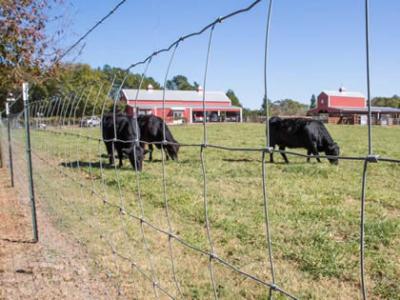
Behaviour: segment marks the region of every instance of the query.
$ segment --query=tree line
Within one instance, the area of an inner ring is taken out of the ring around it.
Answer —
[[[399,96],[395,94],[391,97],[375,97],[371,100],[371,104],[374,106],[380,106],[387,107],[400,108],[400,96]]]
[[[89,65],[72,63],[68,64],[61,64],[58,59],[62,56],[63,50],[57,47],[56,40],[62,37],[64,28],[60,28],[50,35],[47,27],[50,23],[49,12],[54,5],[62,4],[63,0],[31,0],[27,1],[7,0],[0,3],[0,107],[4,107],[4,102],[10,92],[16,94],[20,93],[22,82],[27,81],[31,83],[31,89],[32,100],[37,100],[53,98],[82,98],[87,100],[87,108],[89,110],[93,109],[99,98],[116,97],[117,87],[124,80],[124,88],[139,88],[142,75],[129,72],[123,69],[106,65],[101,68],[93,68]],[[304,115],[308,109],[316,107],[316,96],[312,95],[309,106],[292,99],[267,100],[270,115]],[[166,82],[166,88],[174,90],[196,90],[200,85],[195,81],[191,83],[185,75],[177,75]],[[259,109],[249,109],[244,107],[232,88],[225,92],[233,105],[243,107],[244,116],[260,116],[265,115],[266,102],[263,98]],[[391,97],[377,97],[372,100],[372,104],[376,106],[383,106],[400,107],[400,99],[398,95]],[[161,84],[151,77],[145,77],[142,86],[146,87],[150,84],[156,89],[162,88]],[[82,101],[78,110],[83,110],[83,105],[86,101]],[[53,20],[60,16],[52,16]],[[110,87],[111,82],[116,84]]]
[[[32,0],[26,1],[8,0],[1,3],[0,10],[0,38],[1,42],[0,49],[0,107],[4,107],[4,103],[9,93],[19,94],[22,82],[27,81],[31,83],[31,97],[33,101],[52,98],[83,99],[77,111],[82,110],[85,102],[88,110],[92,110],[99,98],[110,97],[115,97],[117,86],[124,80],[124,88],[138,88],[141,80],[141,75],[128,72],[122,69],[106,65],[101,68],[93,68],[85,64],[63,64],[58,61],[63,52],[57,45],[56,40],[63,38],[64,28],[60,27],[50,36],[48,28],[51,21],[62,16],[55,16],[49,17],[51,9],[58,5],[62,5],[63,0]],[[270,109],[275,114],[299,114],[305,112],[306,106],[290,99],[284,99],[270,103]],[[174,90],[196,90],[200,85],[196,82],[190,82],[185,75],[177,75],[166,82],[166,88]],[[226,93],[233,105],[243,107],[243,106],[233,89],[228,89]],[[161,84],[151,77],[145,77],[142,86],[146,87],[150,84],[156,89],[162,88]],[[244,114],[262,114],[263,108],[252,110],[244,108]],[[110,86],[111,82],[115,82],[115,86]]]

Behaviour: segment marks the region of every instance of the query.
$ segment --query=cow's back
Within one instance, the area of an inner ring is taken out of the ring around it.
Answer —
[[[309,144],[309,131],[307,127],[310,120],[303,118],[296,118],[282,119],[277,117],[274,119],[271,118],[272,122],[270,122],[270,130],[271,146],[280,145],[291,148],[304,147]]]
[[[143,115],[138,117],[138,122],[140,127],[140,131],[142,139],[147,142],[158,142],[163,141],[164,137],[163,129],[163,125],[164,121],[159,117],[152,115]],[[171,133],[167,125],[165,125],[165,140],[172,142],[176,142]]]
[[[140,135],[138,128],[140,127],[135,124],[135,119],[127,116],[127,115],[120,113],[112,114],[114,113],[107,113],[103,115],[102,122],[102,132],[104,140],[108,140],[116,138],[123,141],[132,141],[136,139],[139,139]]]

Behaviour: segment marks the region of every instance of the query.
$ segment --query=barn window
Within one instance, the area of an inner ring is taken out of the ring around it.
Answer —
[[[183,111],[173,111],[173,116],[174,120],[182,119],[183,117]]]

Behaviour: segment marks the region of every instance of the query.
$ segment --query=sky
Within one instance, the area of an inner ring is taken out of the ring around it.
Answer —
[[[308,104],[313,93],[317,95],[323,90],[336,90],[342,86],[351,91],[366,93],[366,72],[364,0],[275,0],[273,4],[268,63],[268,95],[271,100],[290,98]],[[181,36],[198,30],[218,17],[250,4],[253,0],[129,0],[86,39],[82,53],[77,56],[77,50],[63,60],[90,64],[94,67],[101,67],[106,64],[123,68],[146,57],[157,49],[165,47]],[[260,108],[264,94],[263,75],[265,32],[268,2],[264,0],[250,11],[230,19],[216,26],[212,41],[206,89],[224,91],[233,89],[244,106],[250,108]],[[390,96],[400,93],[400,32],[398,23],[400,11],[400,0],[370,0],[370,34],[371,96]],[[61,46],[67,47],[119,2],[119,0],[71,0],[57,13],[64,15],[63,24],[66,34],[61,42]],[[181,74],[203,85],[208,38],[207,34],[184,41],[177,49],[168,78]],[[147,73],[163,84],[170,55],[166,53],[154,58]],[[48,30],[55,30],[60,23],[53,22]],[[139,66],[131,72],[141,73],[144,66]]]

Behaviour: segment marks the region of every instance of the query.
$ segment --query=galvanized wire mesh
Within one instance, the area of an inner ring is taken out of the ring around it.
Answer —
[[[207,239],[206,245],[200,246],[190,241],[175,229],[172,221],[168,193],[168,181],[175,177],[167,171],[165,146],[175,144],[166,139],[166,127],[163,123],[163,140],[150,143],[162,147],[160,180],[164,217],[159,216],[159,220],[151,220],[146,209],[147,195],[143,193],[141,184],[143,175],[138,171],[138,165],[134,166],[134,177],[129,177],[124,170],[107,164],[103,159],[104,142],[135,144],[150,144],[135,137],[131,140],[118,140],[116,129],[116,109],[119,93],[112,100],[108,95],[116,85],[114,79],[108,88],[102,85],[87,87],[72,94],[66,94],[56,98],[32,101],[29,121],[32,128],[32,155],[34,162],[34,176],[39,196],[56,207],[58,202],[76,217],[75,221],[84,223],[90,232],[108,249],[113,263],[103,263],[99,270],[104,270],[119,283],[117,287],[123,294],[122,279],[128,265],[141,278],[129,283],[136,293],[142,287],[143,293],[139,298],[152,293],[155,298],[168,298],[175,299],[188,297],[186,283],[181,280],[182,272],[176,250],[178,246],[195,255],[205,258],[207,267],[210,297],[219,298],[219,287],[224,278],[218,278],[215,269],[221,266],[248,280],[265,287],[266,294],[270,299],[275,294],[291,299],[298,299],[290,291],[290,287],[281,286],[275,274],[268,194],[267,167],[264,156],[269,153],[283,153],[294,156],[305,157],[336,158],[340,160],[363,161],[360,216],[360,277],[362,298],[367,299],[365,281],[364,258],[364,234],[367,169],[370,163],[383,162],[399,164],[400,160],[393,158],[383,158],[372,154],[371,121],[368,125],[368,153],[364,156],[333,156],[325,155],[313,156],[300,154],[296,152],[271,149],[267,133],[266,147],[248,148],[226,146],[208,143],[207,119],[203,118],[203,139],[201,143],[178,143],[182,147],[199,148],[204,226]],[[211,167],[207,165],[206,152],[213,150],[260,154],[263,209],[265,229],[267,269],[271,276],[261,277],[244,270],[216,252],[213,239],[213,227],[210,221],[207,172]],[[155,57],[165,52],[171,52],[164,83],[163,108],[165,107],[166,82],[179,45],[193,36],[209,33],[204,67],[203,88],[203,116],[206,116],[206,90],[209,59],[212,47],[213,32],[221,22],[252,9],[261,1],[254,1],[250,6],[219,18],[199,31],[182,37],[166,48],[155,52],[144,60],[129,66],[128,70],[144,64],[144,69],[138,91],[141,87],[148,68]],[[26,191],[27,175],[22,129],[26,126],[20,115],[14,123],[11,136],[14,168],[19,188]],[[114,115],[114,139],[105,139],[97,128],[81,129],[87,117],[93,117],[96,111],[102,111],[98,118],[102,119],[107,107],[111,107]],[[267,19],[265,53],[265,99],[268,104],[267,66],[270,28],[272,11],[272,0],[270,0]],[[368,104],[370,110],[368,33],[366,29]],[[4,162],[4,149],[8,148],[6,127],[3,119],[1,135]],[[91,111],[86,108],[89,98],[94,91],[97,96]],[[136,182],[134,191],[126,187],[127,178]],[[139,131],[136,119],[132,125],[134,132]],[[117,87],[120,92],[125,83],[124,79]],[[366,0],[366,23],[368,27],[368,13]],[[89,220],[84,217],[88,214],[96,217]],[[107,90],[106,96],[102,98],[102,90]],[[269,112],[266,104],[266,116],[268,121]],[[108,228],[109,222],[113,222],[113,228]],[[104,220],[108,216],[112,216],[112,220]],[[94,203],[88,204],[88,199]]]

